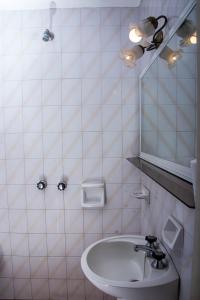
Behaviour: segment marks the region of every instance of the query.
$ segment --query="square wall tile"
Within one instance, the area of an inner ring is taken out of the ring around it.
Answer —
[[[48,279],[31,279],[32,293],[33,298],[36,299],[48,299],[49,297],[49,286]]]
[[[115,25],[119,25],[121,24],[120,17],[120,9],[118,8],[104,8],[100,10],[101,16],[101,23],[107,26]]]
[[[18,133],[22,132],[22,109],[19,107],[14,107],[10,108],[5,108],[4,112],[5,120],[5,132],[10,133]]]
[[[47,240],[48,256],[65,256],[66,250],[65,248],[66,244],[65,234],[47,234]]]
[[[103,232],[106,233],[113,233],[117,234],[121,233],[122,219],[122,210],[120,209],[110,209],[108,210],[104,210],[103,213]]]
[[[122,229],[125,234],[127,233],[128,234],[130,233],[135,234],[139,234],[140,232],[140,210],[128,209],[124,209],[122,215]]]
[[[62,109],[62,128],[63,132],[74,131],[80,131],[81,129],[81,111],[80,106],[63,106]]]
[[[26,191],[27,209],[33,210],[36,209],[45,209],[44,192],[42,192],[37,189],[35,184],[31,185],[26,185]]]
[[[82,26],[81,29],[81,48],[83,52],[97,52],[101,50],[101,46],[100,41],[101,41],[100,37],[100,33],[99,26]]]
[[[79,26],[74,26],[72,27],[62,27],[61,30],[61,46],[62,52],[72,52],[70,53],[80,52],[81,50],[81,27]]]
[[[98,8],[82,8],[81,11],[81,24],[85,26],[93,26],[100,25],[100,9]]]
[[[83,178],[86,179],[91,177],[91,173],[94,178],[98,178],[102,177],[103,173],[103,172],[102,168],[103,164],[102,158],[88,158],[83,160]]]
[[[11,255],[11,238],[9,233],[0,233],[0,239],[1,249],[2,255],[9,255],[7,256]]]
[[[102,82],[101,78],[94,79],[90,78],[92,79],[83,79],[82,96],[82,100],[83,104],[92,104],[96,105],[101,104],[102,100]]]
[[[102,26],[101,29],[101,37],[102,47],[103,51],[120,51],[120,26],[110,26],[106,27]]]
[[[83,233],[83,210],[78,210],[78,209],[76,210],[66,210],[65,213],[65,232],[68,233],[74,233],[72,234],[79,233]]]
[[[62,80],[62,105],[80,105],[81,103],[82,85],[82,83],[80,79],[66,79]]]
[[[1,278],[0,283],[0,297],[3,299],[10,299],[14,298],[14,294],[13,279],[7,278]]]
[[[22,60],[22,76],[23,80],[29,80],[38,79],[42,79],[42,59],[40,54],[31,54],[27,55],[23,55]]]
[[[25,158],[35,159],[40,158],[42,158],[43,154],[42,145],[43,147],[43,138],[41,133],[28,133],[23,135],[24,139],[24,154]]]
[[[45,54],[41,56],[42,70],[42,78],[45,79],[54,79],[61,78],[61,57],[60,55],[55,53],[51,54],[45,53],[47,54]]]
[[[49,132],[51,133],[56,132],[56,133],[61,131],[61,108],[59,107],[55,107],[45,106],[47,107],[43,107],[43,131],[45,132]]]
[[[52,105],[56,106],[61,104],[61,82],[59,79],[55,79],[53,76],[53,79],[47,80],[43,80],[42,83],[42,101],[43,105],[51,106]]]
[[[70,132],[68,133],[63,133],[62,137],[63,139],[63,157],[66,158],[82,158],[82,134],[78,132]]]
[[[67,278],[70,279],[83,279],[84,277],[83,272],[81,268],[80,259],[80,257],[68,257],[67,260]]]
[[[49,257],[48,259],[49,277],[49,278],[62,279],[66,279],[67,266],[66,257]]]
[[[30,257],[31,274],[31,278],[47,278],[48,276],[48,262],[47,257]]]
[[[10,231],[9,228],[9,219],[8,210],[6,209],[0,209],[0,231],[4,233],[8,233]]]
[[[46,210],[46,221],[47,233],[64,233],[64,226],[65,222],[64,221],[64,211],[62,210]]]
[[[38,80],[28,80],[22,82],[22,86],[23,104],[25,106],[30,106],[41,105],[42,101],[42,81]]]
[[[111,77],[117,78],[121,77],[122,69],[121,70],[121,65],[122,65],[119,57],[119,53],[117,52],[103,52],[102,57],[102,75],[106,78],[113,78]]]
[[[121,157],[122,155],[122,136],[121,132],[116,132],[112,131],[114,132],[104,132],[103,135],[103,156],[106,157],[112,157],[110,158],[117,157]]]
[[[69,184],[67,189],[64,193],[65,210],[66,209],[81,209],[81,189],[80,185],[75,185]]]
[[[122,124],[123,130],[128,131],[133,131],[138,130],[139,126],[139,106],[137,105],[124,105],[122,109]]]
[[[49,158],[61,158],[62,156],[62,138],[61,134],[57,133],[47,133],[43,134],[43,147],[44,157]]]
[[[13,134],[11,133],[5,135],[5,148],[6,158],[9,159],[18,159],[23,158],[24,154],[23,141],[23,136],[21,133],[17,133]]]
[[[80,159],[64,159],[63,163],[64,165],[64,173],[66,177],[68,180],[69,184],[80,184],[82,180],[82,160]]]
[[[104,158],[103,161],[103,174],[106,182],[109,183],[121,183],[122,181],[122,162],[121,158]]]
[[[50,292],[50,298],[53,299],[65,299],[67,294],[67,283],[66,279],[51,279],[49,280]]]
[[[10,210],[9,212],[10,224],[10,228],[11,232],[16,233],[27,233],[27,215],[26,210]]]
[[[62,193],[57,189],[57,185],[50,185],[49,184],[48,189],[45,190],[45,208],[48,209],[53,209],[51,210],[58,209],[64,209],[64,206],[63,193]]]
[[[31,133],[41,132],[42,128],[42,112],[40,107],[24,107],[23,110],[23,128],[24,132]]]
[[[85,210],[84,213],[84,233],[101,233],[103,228],[102,225],[103,225],[102,220],[102,212],[101,210],[97,210],[93,209],[95,210]]]
[[[13,256],[12,258],[13,270],[13,274],[14,278],[30,278],[30,266],[29,257],[27,257]]]
[[[81,256],[83,252],[84,248],[84,235],[82,234],[67,234],[66,237],[66,255],[69,256]]]
[[[4,256],[2,259],[2,264],[0,277],[8,277],[8,278],[13,276],[12,263],[12,257],[10,256]]]
[[[85,132],[83,135],[83,157],[88,158],[95,158],[102,157],[102,133],[100,132]]]
[[[120,184],[106,184],[106,202],[105,209],[115,209],[122,208],[122,185]]]
[[[110,79],[104,79],[103,82],[103,104],[121,104],[121,79],[117,78],[118,79],[112,79],[108,78]]]
[[[11,185],[7,187],[8,199],[8,207],[11,209],[26,209],[26,200],[25,189],[23,185]]]
[[[121,111],[122,107],[119,105],[107,105],[103,106],[103,130],[106,131],[118,131],[122,130],[122,124]]]
[[[33,233],[35,234],[29,234],[29,242],[30,256],[34,257],[35,256],[47,256],[47,239],[46,234],[37,234]]]
[[[43,210],[29,210],[28,213],[28,232],[31,233],[44,233],[46,232],[45,217],[45,211]]]
[[[81,66],[81,58],[80,54],[72,53],[65,53],[63,54],[62,55],[62,78],[81,78],[82,73]]]
[[[77,280],[68,280],[67,283],[68,293],[68,297],[73,300],[84,300],[85,298],[85,291],[84,280],[79,280],[75,279]]]
[[[80,24],[81,19],[80,18],[80,9],[73,8],[69,9],[71,8],[67,9],[63,9],[61,10],[60,19],[60,25],[68,27],[69,26],[79,26]]]
[[[97,78],[101,76],[101,52],[90,52],[88,53],[83,53],[81,54],[82,72],[82,77],[85,78]]]
[[[18,106],[22,105],[22,85],[20,81],[12,81],[10,82],[8,81],[3,84],[3,105],[6,107]]]
[[[59,182],[60,178],[63,173],[63,167],[62,163],[63,163],[61,159],[44,159],[44,173],[46,178],[48,178],[48,183],[51,184],[57,184]],[[41,172],[40,174],[42,174]]]
[[[95,105],[87,105],[89,106],[84,106],[82,112],[82,126],[84,131],[101,131],[102,125],[101,115],[102,113],[101,106]]]
[[[17,278],[15,279],[14,280],[14,284],[15,298],[18,299],[30,299],[32,298],[31,291],[31,283],[30,279],[23,279]]]

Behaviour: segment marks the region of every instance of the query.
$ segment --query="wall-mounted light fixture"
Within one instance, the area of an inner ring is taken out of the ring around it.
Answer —
[[[182,56],[182,50],[180,49],[181,50],[176,50],[176,51],[167,46],[166,46],[159,55],[160,57],[161,58],[165,60],[168,64],[169,68],[171,68],[175,66],[178,60],[180,60]]]
[[[135,65],[135,61],[140,58],[144,54],[145,50],[150,51],[158,48],[163,41],[163,29],[166,25],[168,20],[166,16],[162,15],[156,18],[151,16],[145,19],[141,22],[139,24],[131,25],[130,24],[129,38],[131,42],[138,44],[138,46],[128,49],[122,50],[120,56],[128,67],[132,67]],[[159,21],[159,20],[163,20],[163,25],[159,28],[158,29]],[[152,36],[153,35],[152,39],[149,43],[147,39]]]
[[[186,19],[183,23],[179,28],[176,33],[178,36],[182,38],[182,40],[180,42],[180,46],[185,47],[185,46],[189,46],[193,44],[197,44],[197,31],[195,26],[191,20]]]

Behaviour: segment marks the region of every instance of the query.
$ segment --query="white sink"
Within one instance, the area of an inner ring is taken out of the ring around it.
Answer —
[[[116,297],[119,299],[127,299],[142,300],[146,299],[151,300],[178,300],[178,295],[179,277],[169,256],[166,255],[168,262],[168,267],[162,270],[157,270],[151,267],[152,258],[147,258],[144,251],[135,251],[133,247],[137,244],[142,245],[146,244],[145,237],[141,236],[128,235],[126,236],[118,236],[104,239],[97,242],[88,247],[84,252],[81,259],[81,263],[82,269],[86,277],[98,288],[108,294]],[[161,244],[160,249],[166,253],[166,251]]]

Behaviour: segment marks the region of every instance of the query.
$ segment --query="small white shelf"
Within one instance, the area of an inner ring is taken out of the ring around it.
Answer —
[[[105,185],[103,180],[99,179],[86,179],[82,184],[82,189],[81,206],[85,208],[99,208],[104,207],[105,201]]]

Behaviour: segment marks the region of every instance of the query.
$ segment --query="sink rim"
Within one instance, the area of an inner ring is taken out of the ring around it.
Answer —
[[[87,258],[92,248],[97,245],[107,241],[112,242],[117,241],[130,242],[134,244],[146,244],[145,236],[141,235],[120,235],[114,236],[102,239],[92,244],[84,250],[81,259],[81,266],[83,271],[85,275],[89,280],[95,284],[95,282],[106,286],[116,287],[123,288],[133,288],[152,287],[162,285],[179,279],[179,276],[168,253],[165,254],[169,262],[168,269],[160,270],[152,270],[158,277],[158,272],[163,275],[156,278],[145,278],[142,280],[134,282],[126,281],[117,281],[108,279],[96,274],[87,264]],[[150,264],[151,260],[149,259],[145,260],[145,264]],[[164,248],[161,243],[161,249]],[[165,250],[166,253],[166,249]]]

